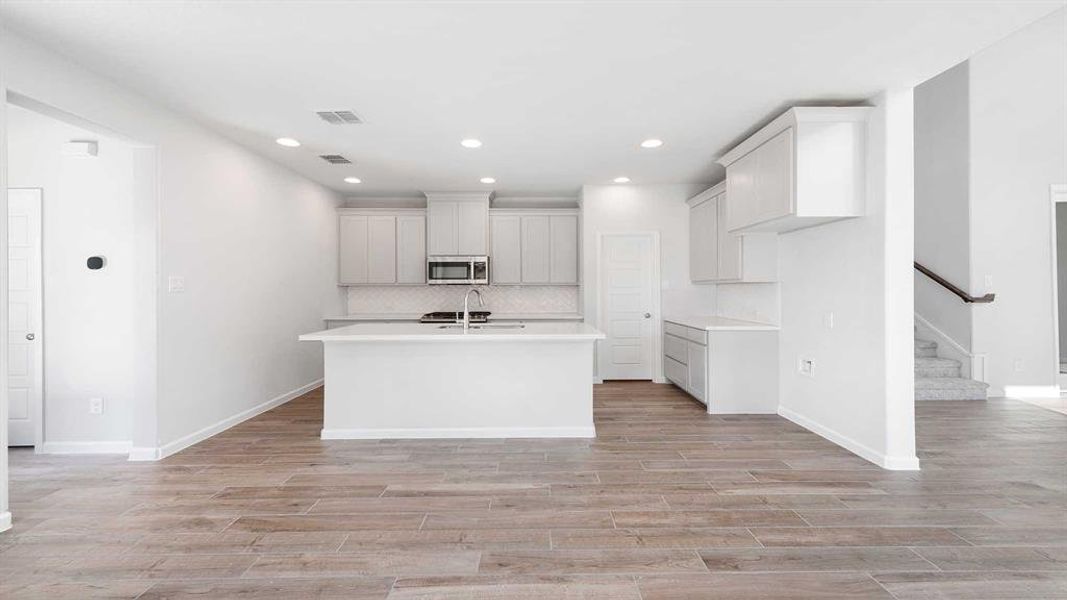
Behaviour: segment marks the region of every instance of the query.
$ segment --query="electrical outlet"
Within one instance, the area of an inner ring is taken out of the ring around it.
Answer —
[[[1023,359],[1015,359],[1013,366],[1015,372],[1021,372],[1025,370],[1025,363]]]
[[[185,281],[184,277],[178,276],[168,276],[168,292],[173,293],[180,293],[185,291]]]
[[[834,327],[834,312],[829,312],[824,315],[823,321],[825,329],[832,330]]]
[[[802,357],[798,358],[798,372],[802,375],[814,379],[815,377],[815,363],[814,359]]]
[[[97,415],[101,415],[103,412],[103,398],[89,398],[89,414]]]

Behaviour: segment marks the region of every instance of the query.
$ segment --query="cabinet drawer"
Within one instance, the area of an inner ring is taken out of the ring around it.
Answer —
[[[683,338],[687,338],[687,332],[688,328],[682,325],[666,321],[664,323],[664,331],[668,334]]]
[[[692,341],[707,346],[707,331],[699,329],[691,328],[687,328],[687,335],[688,339]]]
[[[683,389],[686,389],[688,384],[688,370],[687,366],[669,357],[664,357],[664,374],[667,379]]]
[[[687,341],[684,339],[671,334],[664,335],[664,354],[668,357],[684,364],[688,364],[687,351]]]

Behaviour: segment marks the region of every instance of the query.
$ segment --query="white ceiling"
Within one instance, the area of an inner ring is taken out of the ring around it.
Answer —
[[[88,67],[198,119],[246,145],[336,190],[358,195],[409,195],[420,190],[496,189],[500,194],[573,194],[582,184],[607,183],[624,174],[636,183],[711,182],[722,177],[713,160],[744,135],[791,104],[860,101],[887,87],[916,85],[1064,4],[1060,2],[933,1],[921,2],[475,3],[233,2],[51,2],[3,0],[0,14],[8,27],[69,56]],[[353,109],[368,122],[358,126],[331,126],[317,119],[315,110]],[[316,156],[340,152],[357,164],[331,167]],[[272,141],[281,135],[300,139],[304,147],[286,150]],[[667,142],[659,150],[641,150],[637,144],[650,136]],[[485,143],[480,150],[463,149],[458,141],[475,136]],[[349,174],[364,179],[358,187],[341,182]],[[497,178],[495,187],[478,183],[484,175]]]

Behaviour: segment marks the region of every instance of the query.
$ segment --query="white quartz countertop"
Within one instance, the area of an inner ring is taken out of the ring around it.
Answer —
[[[423,313],[354,313],[350,314],[325,317],[324,321],[336,322],[341,321],[363,322],[386,321],[418,321]],[[498,313],[494,312],[489,317],[490,321],[525,321],[544,320],[567,321],[583,321],[583,315],[575,313]]]
[[[504,341],[597,340],[606,338],[604,334],[590,325],[580,322],[527,322],[521,327],[495,327],[475,324],[466,332],[460,327],[443,327],[439,324],[408,322],[360,322],[352,325],[301,335],[299,341],[343,342],[354,341],[362,342],[381,341],[457,341],[461,342]]]
[[[743,331],[747,330],[758,331],[776,331],[781,328],[776,325],[718,316],[680,315],[672,315],[664,318],[665,321],[708,331]]]

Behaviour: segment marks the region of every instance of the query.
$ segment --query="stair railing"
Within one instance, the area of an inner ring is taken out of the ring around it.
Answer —
[[[965,303],[990,303],[994,301],[995,294],[989,292],[983,296],[979,297],[972,296],[923,265],[914,261],[914,268],[957,296]]]

